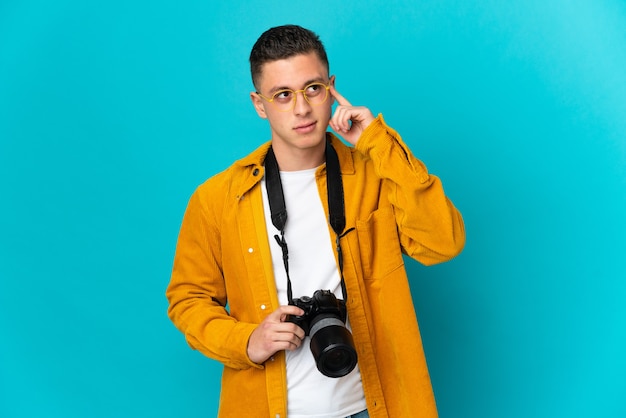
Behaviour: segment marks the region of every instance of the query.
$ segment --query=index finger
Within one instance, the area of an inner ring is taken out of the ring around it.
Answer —
[[[352,106],[350,102],[343,97],[336,89],[333,83],[330,86],[330,90],[331,94],[337,101],[339,105],[348,106]]]
[[[276,309],[275,313],[279,316],[279,320],[282,322],[286,319],[287,315],[290,315],[299,316],[304,314],[304,311],[300,308],[296,306],[290,305],[284,305]]]

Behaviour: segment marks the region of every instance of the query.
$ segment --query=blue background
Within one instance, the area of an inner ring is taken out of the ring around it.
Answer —
[[[197,185],[270,138],[266,122],[258,118],[249,101],[251,86],[247,58],[255,39],[270,26],[295,22],[317,31],[325,42],[339,91],[353,103],[367,106],[398,130],[417,156],[442,178],[447,192],[464,215],[468,237],[466,250],[450,263],[427,268],[409,260],[407,264],[441,417],[625,417],[626,409],[626,2],[619,0],[434,1],[266,1],[212,2],[33,0],[0,0],[0,417],[129,417],[216,416],[221,365],[191,350],[167,318],[165,296],[177,234],[188,197]]]

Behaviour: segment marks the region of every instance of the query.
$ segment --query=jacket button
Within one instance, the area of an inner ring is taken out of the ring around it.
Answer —
[[[257,168],[256,167],[253,171],[253,176],[257,176],[259,173],[259,169]]]

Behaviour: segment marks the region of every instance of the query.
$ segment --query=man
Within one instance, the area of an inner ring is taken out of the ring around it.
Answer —
[[[402,252],[427,265],[449,260],[462,250],[466,238],[461,215],[444,194],[439,178],[429,174],[423,164],[414,157],[397,133],[364,107],[352,106],[335,88],[335,76],[330,76],[326,51],[316,34],[301,27],[290,25],[268,29],[256,42],[249,57],[255,91],[250,94],[256,113],[269,122],[272,140],[199,187],[189,201],[180,232],[171,281],[167,291],[170,318],[184,334],[191,347],[224,364],[219,414],[226,417],[436,417],[437,413],[403,261]],[[347,308],[347,318],[336,312],[327,329],[318,323],[326,323],[293,300],[306,300],[319,290],[331,291],[340,309]],[[313,355],[311,341],[324,331],[336,336],[343,326],[353,338],[322,346],[338,356]],[[353,349],[359,364],[342,369],[341,363],[351,359]],[[352,146],[347,146],[326,129],[328,125]]]

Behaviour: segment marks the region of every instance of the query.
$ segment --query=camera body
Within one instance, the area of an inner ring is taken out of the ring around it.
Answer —
[[[303,310],[305,314],[298,316],[291,314],[287,320],[294,323],[299,326],[305,331],[305,335],[309,335],[312,324],[316,322],[320,315],[324,315],[337,318],[343,323],[345,323],[347,312],[344,300],[339,299],[329,290],[316,290],[312,297],[305,296],[293,299],[290,305],[297,306]]]
[[[312,297],[305,296],[293,299],[289,304],[300,308],[304,311],[304,315],[288,315],[287,321],[298,325],[305,331],[305,335],[310,336],[310,348],[316,362],[317,367],[320,372],[329,377],[343,377],[353,370],[357,363],[357,356],[351,334],[345,325],[347,314],[345,301],[336,298],[330,290],[316,290]]]

